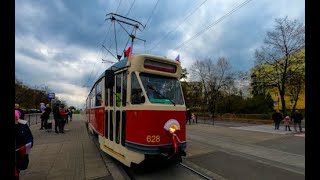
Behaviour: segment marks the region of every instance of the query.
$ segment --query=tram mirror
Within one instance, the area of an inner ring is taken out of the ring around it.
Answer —
[[[106,70],[105,73],[105,88],[112,88],[114,85],[114,71],[112,70]]]

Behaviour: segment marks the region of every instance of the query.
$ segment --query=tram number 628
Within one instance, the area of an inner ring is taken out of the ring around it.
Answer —
[[[146,141],[149,142],[153,143],[158,142],[160,142],[160,135],[147,135],[146,137]]]

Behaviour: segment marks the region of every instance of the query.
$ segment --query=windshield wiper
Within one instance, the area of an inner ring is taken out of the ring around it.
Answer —
[[[158,94],[166,99],[168,99],[175,107],[176,104],[172,101],[174,100],[170,100],[172,99],[166,97],[159,92],[155,89],[152,87],[148,85],[147,86],[148,88],[154,91]]]

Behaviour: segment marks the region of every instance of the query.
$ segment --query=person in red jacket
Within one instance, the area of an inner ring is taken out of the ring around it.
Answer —
[[[20,119],[21,113],[17,110],[15,110],[15,160],[15,175],[16,179],[19,179],[19,175],[21,170],[24,170],[28,168],[29,160],[29,155],[30,151],[33,146],[33,136],[27,124],[27,121]]]

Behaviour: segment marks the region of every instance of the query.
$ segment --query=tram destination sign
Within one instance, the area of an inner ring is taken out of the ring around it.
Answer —
[[[55,93],[48,93],[48,98],[51,99],[55,99]]]

